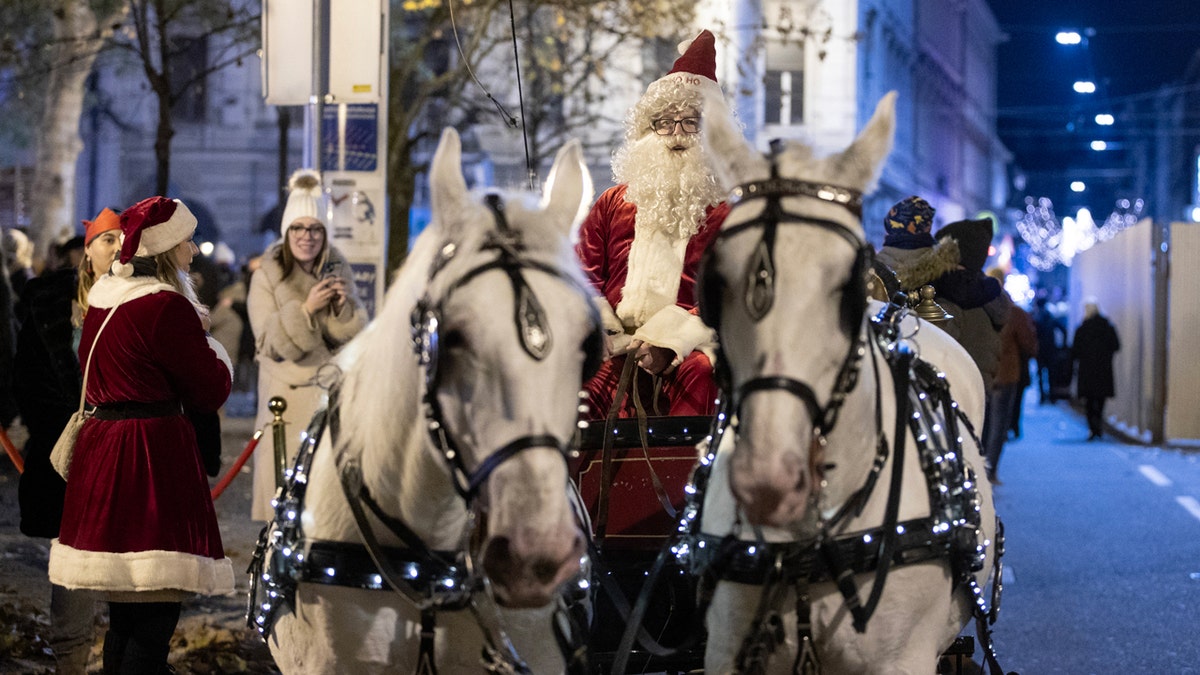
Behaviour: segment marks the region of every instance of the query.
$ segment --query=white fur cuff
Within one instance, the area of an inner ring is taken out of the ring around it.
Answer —
[[[231,381],[233,376],[233,367],[229,356],[223,345],[210,335],[206,335],[207,342],[210,348],[214,351],[216,355],[226,366],[230,373]]]
[[[613,309],[604,296],[594,296],[592,300],[598,311],[600,316],[602,327],[605,333],[611,336],[624,332],[624,328],[620,320]]]
[[[675,366],[696,349],[710,345],[716,341],[715,333],[697,316],[676,305],[670,305],[658,311],[634,334],[634,338],[652,345],[671,349],[676,353]]]

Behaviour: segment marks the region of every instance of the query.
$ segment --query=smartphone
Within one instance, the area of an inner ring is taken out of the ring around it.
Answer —
[[[329,261],[324,264],[322,268],[320,278],[324,279],[331,276],[339,276],[341,265],[341,263],[337,261]]]

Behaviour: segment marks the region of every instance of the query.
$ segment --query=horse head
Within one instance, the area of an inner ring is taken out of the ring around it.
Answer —
[[[731,459],[730,484],[744,514],[753,525],[793,526],[813,516],[811,506],[822,481],[821,471],[837,448],[822,445],[840,403],[843,374],[859,346],[865,308],[863,277],[870,253],[861,225],[861,194],[873,186],[891,148],[895,121],[895,93],[882,98],[871,120],[846,150],[820,158],[802,142],[775,143],[766,158],[745,142],[734,121],[720,114],[721,106],[709,106],[704,127],[720,177],[733,189],[733,208],[710,252],[701,275],[702,316],[720,333],[725,389],[736,412],[736,448]]]
[[[576,428],[579,390],[588,362],[596,360],[598,326],[569,244],[569,233],[591,198],[591,184],[578,141],[569,143],[558,154],[539,205],[529,195],[488,195],[482,204],[470,196],[462,174],[460,139],[452,129],[445,130],[431,166],[433,225],[442,245],[431,267],[429,292],[417,308],[424,352],[426,416],[437,428],[432,446],[449,461],[460,495],[478,504],[485,530],[478,557],[500,603],[511,607],[530,607],[548,604],[561,584],[578,573],[585,545],[568,499],[568,478],[564,454]]]

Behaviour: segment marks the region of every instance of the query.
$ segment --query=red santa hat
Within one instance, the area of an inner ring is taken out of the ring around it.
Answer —
[[[716,62],[715,35],[705,28],[697,37],[678,44],[679,55],[667,75],[651,83],[642,97],[630,110],[626,120],[626,137],[630,140],[635,140],[651,133],[651,121],[669,109],[695,108],[702,110],[706,91],[716,94],[718,98],[723,98],[716,77]]]
[[[123,211],[120,217],[120,223],[123,234],[121,251],[117,261],[113,262],[112,271],[119,276],[126,277],[132,276],[133,267],[130,262],[133,257],[148,257],[169,251],[179,244],[190,239],[196,228],[197,220],[188,208],[179,200],[155,196],[146,199]]]

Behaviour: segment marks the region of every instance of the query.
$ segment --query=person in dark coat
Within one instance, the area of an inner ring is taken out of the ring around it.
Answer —
[[[13,360],[15,352],[17,323],[15,295],[10,285],[5,261],[0,255],[0,427],[6,429],[12,425],[17,415],[17,407],[13,398],[12,385]]]
[[[1036,330],[1038,343],[1037,374],[1040,404],[1054,401],[1053,389],[1054,383],[1052,370],[1058,359],[1062,357],[1067,344],[1067,330],[1062,319],[1054,314],[1048,306],[1048,299],[1040,295],[1035,301],[1035,308],[1032,316]]]
[[[1071,349],[1072,359],[1078,363],[1077,376],[1077,395],[1084,400],[1087,420],[1090,433],[1088,441],[1100,439],[1102,435],[1103,411],[1106,399],[1115,395],[1113,356],[1120,348],[1119,338],[1113,324],[1101,314],[1095,299],[1085,302],[1084,309],[1085,318],[1075,332]]]
[[[106,208],[92,221],[83,221],[86,235],[66,244],[60,254],[65,264],[27,282],[22,306],[25,314],[18,337],[15,379],[22,384],[15,390],[22,418],[29,434],[24,448],[25,470],[19,480],[20,531],[27,536],[53,539],[59,535],[66,484],[52,466],[49,457],[59,435],[79,404],[81,369],[76,355],[83,316],[86,312],[89,291],[97,276],[107,271],[120,248],[119,215]],[[87,591],[70,589],[52,583],[50,595],[50,622],[46,637],[54,653],[58,674],[84,675],[93,641],[94,597]],[[80,245],[82,256],[71,257],[76,243]]]

